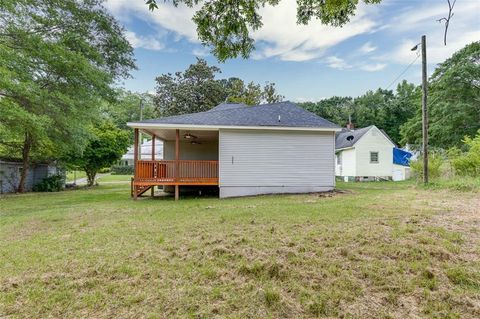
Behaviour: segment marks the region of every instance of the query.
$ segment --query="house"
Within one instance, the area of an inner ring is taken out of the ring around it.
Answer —
[[[119,165],[124,166],[134,166],[134,147],[133,145],[128,148],[128,151],[124,154],[119,162]],[[148,159],[152,157],[152,140],[145,140],[141,145],[139,154],[139,158],[143,158]],[[155,142],[155,158],[163,158],[163,142],[157,139]]]
[[[128,123],[135,131],[135,146],[134,151],[135,171],[132,187],[132,195],[134,199],[156,185],[171,186],[175,189],[175,199],[179,198],[180,187],[192,186],[209,186],[218,187],[220,198],[277,193],[302,193],[328,191],[333,189],[335,185],[334,151],[335,147],[335,133],[341,130],[338,126],[289,102],[278,103],[250,106],[239,104],[222,103],[209,111]],[[164,144],[163,158],[138,159],[138,140],[139,132],[150,135],[153,141],[160,139]]]
[[[356,129],[346,128],[337,133],[335,142],[336,162],[335,175],[342,178],[346,181],[396,180],[402,180],[410,177],[408,164],[408,160],[404,160],[400,163],[394,161],[394,153],[406,155],[406,153],[411,154],[397,148],[395,144],[385,132],[373,125],[364,128]]]
[[[22,170],[22,162],[9,159],[0,160],[0,194],[16,192],[18,187]],[[25,191],[32,191],[33,187],[43,181],[44,178],[57,174],[64,174],[63,170],[59,169],[55,164],[49,163],[32,163],[28,170],[25,183]]]

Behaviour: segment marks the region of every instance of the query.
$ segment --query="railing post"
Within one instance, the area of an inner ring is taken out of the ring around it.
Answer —
[[[138,148],[139,134],[139,130],[140,129],[136,128],[134,130],[134,170],[133,189],[133,197],[136,201],[137,197],[137,188],[135,184],[135,179],[137,178],[138,172],[137,166],[138,164]]]
[[[152,145],[151,152],[152,150],[151,158],[153,162],[152,165],[152,177],[155,178],[156,178],[156,163],[154,162],[155,160],[155,136],[156,135],[152,134]],[[155,185],[152,185],[151,188],[151,197],[154,197],[154,191]]]
[[[176,129],[175,151],[175,178],[174,176],[175,184],[175,200],[178,200],[179,198],[179,184],[178,186],[179,178],[179,142],[180,136],[179,129]]]

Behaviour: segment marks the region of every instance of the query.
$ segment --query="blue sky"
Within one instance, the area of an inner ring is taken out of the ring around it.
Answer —
[[[211,64],[219,66],[222,70],[220,77],[238,77],[248,82],[253,81],[258,83],[275,82],[279,92],[292,101],[312,101],[337,95],[357,96],[370,89],[385,88],[416,58],[416,53],[409,50],[419,41],[422,34],[427,34],[427,55],[429,74],[433,71],[436,64],[446,59],[454,52],[470,42],[480,40],[480,0],[457,0],[449,29],[447,46],[443,45],[443,25],[436,20],[448,14],[447,0],[385,0],[379,5],[361,5],[355,17],[342,28],[324,26],[313,19],[308,26],[295,25],[296,0],[281,0],[279,6],[262,8],[264,27],[252,34],[256,42],[256,49],[250,59],[233,59],[220,64],[198,41],[194,24],[191,20],[194,9],[183,6],[176,8],[160,0],[158,10],[149,12],[143,0],[107,0],[106,7],[125,26],[127,37],[135,49],[138,70],[133,72],[133,77],[122,84],[126,89],[140,92],[155,91],[155,77],[164,73],[182,71],[198,57],[204,58]],[[400,77],[415,83],[420,83],[420,58]],[[395,88],[395,81],[390,88]]]

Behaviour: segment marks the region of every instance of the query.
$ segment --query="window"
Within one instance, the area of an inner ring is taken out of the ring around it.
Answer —
[[[370,163],[378,163],[379,161],[379,159],[378,152],[370,152]]]
[[[342,164],[342,160],[341,155],[343,153],[338,153],[337,156],[337,165],[341,165]]]

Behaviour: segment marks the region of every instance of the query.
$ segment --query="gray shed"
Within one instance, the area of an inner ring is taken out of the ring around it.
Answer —
[[[18,161],[6,160],[0,160],[0,194],[16,192],[20,179],[22,167],[22,163]],[[28,170],[25,185],[25,191],[31,191],[33,187],[39,183],[45,178],[57,174],[63,174],[63,171],[53,164],[43,163],[33,163]]]

